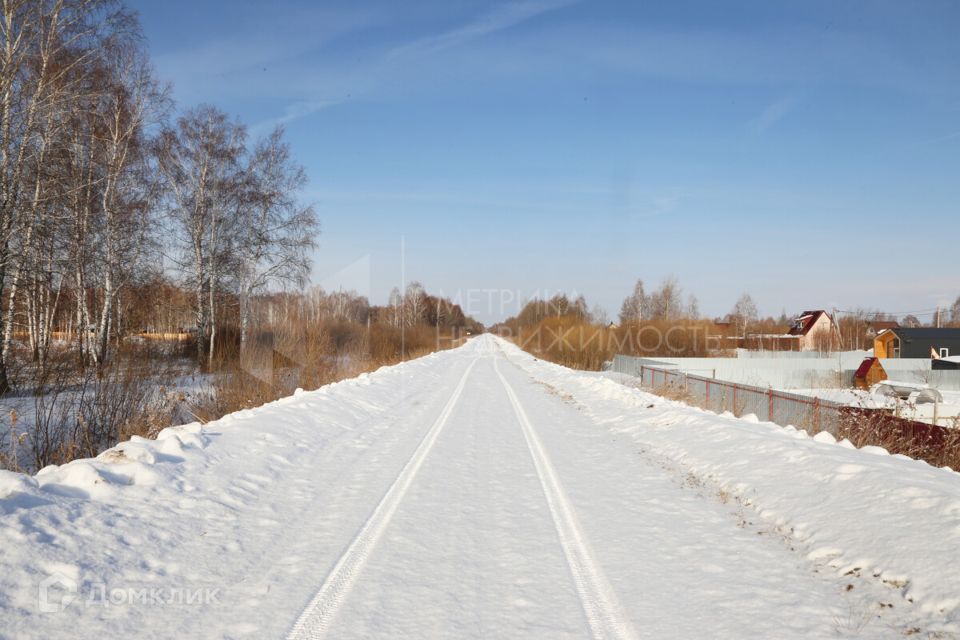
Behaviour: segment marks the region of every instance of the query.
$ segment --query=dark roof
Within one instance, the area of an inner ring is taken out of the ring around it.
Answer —
[[[855,378],[859,378],[861,379],[865,378],[873,364],[879,359],[875,357],[866,357],[863,361],[858,368],[855,374]]]
[[[822,315],[827,313],[822,310],[815,310],[811,311],[805,311],[796,319],[788,332],[788,335],[798,336],[799,335],[806,335],[813,327]]]
[[[878,332],[888,329],[896,328],[900,326],[897,321],[881,320],[875,321],[868,321],[867,325],[871,327]]]
[[[922,340],[953,339],[960,340],[960,328],[935,328],[929,327],[913,328],[897,327],[890,330],[903,340]]]

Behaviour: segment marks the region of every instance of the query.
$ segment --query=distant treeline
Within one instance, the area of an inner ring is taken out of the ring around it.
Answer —
[[[802,309],[789,316],[785,311],[776,317],[761,317],[751,295],[744,293],[738,298],[729,313],[717,318],[703,318],[696,296],[686,295],[675,278],[666,278],[656,290],[647,294],[642,279],[636,282],[633,290],[623,301],[617,320],[612,322],[600,307],[590,307],[582,295],[572,299],[563,294],[527,302],[517,315],[490,328],[491,332],[510,337],[524,348],[539,356],[567,366],[588,369],[598,369],[616,354],[651,356],[687,356],[732,355],[735,346],[763,342],[750,337],[783,335],[787,333]],[[875,323],[897,321],[897,317],[881,312],[861,309],[833,314],[838,342],[843,349],[871,349],[876,332]],[[939,314],[940,324],[960,326],[960,296],[950,309],[943,309]],[[898,320],[904,326],[920,326],[924,324],[915,316],[908,314]],[[928,325],[936,322],[937,316],[932,313]],[[827,344],[836,344],[831,337]]]

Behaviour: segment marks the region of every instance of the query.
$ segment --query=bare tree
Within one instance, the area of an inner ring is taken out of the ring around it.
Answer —
[[[94,363],[101,364],[106,360],[112,319],[116,308],[116,300],[124,286],[133,278],[140,264],[151,226],[149,221],[156,192],[150,180],[150,168],[146,128],[159,123],[167,103],[165,94],[155,81],[139,41],[139,33],[113,37],[103,48],[103,57],[106,70],[97,113],[97,154],[99,183],[96,247],[94,263],[96,279],[95,285],[99,293],[99,308],[94,316],[96,324],[92,332],[93,343],[90,354]]]
[[[651,319],[671,321],[679,317],[682,312],[682,290],[674,277],[667,277],[662,283],[659,289],[650,296],[649,302]]]
[[[641,321],[645,318],[648,305],[648,299],[645,293],[642,280],[638,279],[634,286],[633,293],[624,300],[619,316],[620,322],[622,324]]]
[[[48,151],[52,123],[57,123],[60,111],[75,97],[68,80],[97,52],[100,30],[118,20],[106,18],[115,5],[111,0],[3,0],[0,4],[0,297],[6,304],[3,320],[3,338],[0,350],[0,392],[8,390],[7,365],[15,323],[17,292],[24,271],[22,258],[29,253],[36,221],[41,173],[34,174],[32,182],[27,175],[30,167],[42,166],[40,160]]]
[[[316,246],[315,240],[318,224],[312,207],[297,203],[297,193],[306,185],[306,176],[302,167],[292,161],[289,146],[283,140],[283,129],[278,127],[267,137],[257,143],[250,157],[245,178],[245,195],[239,202],[239,231],[236,247],[238,262],[238,275],[240,307],[241,347],[246,344],[252,296],[261,291],[271,284],[291,284],[301,286],[309,272],[310,266],[309,250]]]
[[[588,304],[585,297],[581,293],[574,301],[572,307],[572,311],[578,320],[583,321],[589,319],[589,311]]]
[[[696,320],[700,319],[700,313],[698,299],[692,292],[688,297],[686,309],[686,316],[692,320]]]
[[[403,315],[405,326],[413,326],[423,321],[427,306],[426,293],[422,284],[416,280],[408,284],[403,299],[404,312]]]
[[[217,296],[236,229],[237,199],[240,195],[242,181],[240,167],[246,133],[245,127],[229,121],[225,113],[212,106],[204,105],[189,111],[178,119],[176,127],[165,129],[160,136],[157,153],[159,167],[165,179],[170,213],[181,252],[179,263],[195,294],[195,322],[199,361],[211,364],[214,356],[217,327]]]
[[[23,304],[30,346],[35,360],[43,371],[54,321],[65,285],[67,274],[71,274],[77,314],[79,361],[104,362],[118,295],[136,264],[149,226],[144,222],[148,207],[144,199],[143,138],[148,113],[163,103],[149,70],[136,21],[132,15],[120,12],[108,17],[83,14],[92,21],[75,36],[72,47],[57,49],[46,67],[52,72],[46,80],[46,98],[29,141],[35,147],[23,179],[29,197],[23,199],[22,224],[17,238],[19,258],[12,273],[5,327],[8,336],[17,309],[16,298],[22,272],[26,274]],[[103,4],[74,5],[73,11],[92,11]]]
[[[733,309],[729,315],[729,317],[735,326],[735,331],[737,336],[745,336],[748,326],[758,320],[758,311],[756,305],[749,294],[743,293],[735,304]]]
[[[902,319],[901,323],[903,327],[908,328],[918,328],[922,326],[922,322],[914,315],[907,315]]]
[[[599,303],[595,303],[590,313],[590,317],[593,323],[599,325],[608,325],[610,322],[609,316],[604,308]]]
[[[394,287],[391,291],[388,298],[388,308],[390,311],[390,324],[395,327],[399,328],[403,321],[403,297],[398,287]]]

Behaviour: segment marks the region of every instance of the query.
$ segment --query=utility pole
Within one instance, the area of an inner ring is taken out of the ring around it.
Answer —
[[[839,346],[839,350],[842,351],[843,349],[843,336],[840,327],[839,322],[838,311],[836,307],[833,307],[832,310],[833,315],[831,319],[831,324],[833,325],[833,329],[838,339]]]

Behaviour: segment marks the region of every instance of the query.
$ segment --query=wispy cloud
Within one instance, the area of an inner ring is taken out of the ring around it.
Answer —
[[[513,27],[540,15],[574,4],[578,0],[542,0],[539,1],[515,2],[501,5],[497,7],[469,23],[437,35],[427,36],[395,48],[388,53],[388,59],[417,54],[433,53],[461,45],[471,40]]]
[[[410,71],[416,60],[434,53],[466,44],[471,41],[508,29],[541,15],[575,3],[580,0],[532,0],[532,1],[503,4],[470,22],[445,32],[413,40],[388,50],[379,57],[348,71],[354,95],[362,94],[366,89],[384,86],[379,79],[395,77]],[[254,133],[264,131],[278,124],[285,124],[341,102],[346,98],[333,98],[328,90],[323,95],[295,101],[287,106],[283,115],[260,122],[253,127]]]
[[[793,108],[797,100],[793,97],[786,97],[775,101],[762,110],[760,114],[748,121],[747,126],[753,133],[758,134],[762,133],[774,126],[784,118]]]
[[[932,144],[944,142],[960,138],[960,131],[956,131],[948,134],[924,140],[923,143],[926,144]]]
[[[284,109],[284,113],[278,117],[272,118],[258,122],[250,128],[252,134],[256,137],[267,133],[280,125],[284,125],[300,118],[308,116],[325,108],[338,104],[343,101],[331,99],[325,100],[316,100],[298,101],[290,104]]]
[[[806,26],[776,26],[760,30],[713,27],[661,28],[614,24],[586,25],[568,24],[540,36],[540,50],[565,52],[575,50],[578,57],[567,60],[568,64],[589,64],[602,70],[709,85],[802,87],[821,85],[866,87],[932,95],[951,95],[955,71],[945,60],[920,58],[918,54],[893,47],[888,41],[874,34],[838,29],[826,35],[819,29]],[[556,54],[547,59],[556,64]]]
[[[253,19],[258,27],[252,31],[219,36],[184,48],[155,52],[153,62],[161,79],[174,81],[178,97],[186,102],[219,101],[256,95],[275,95],[278,88],[285,90],[293,83],[289,80],[295,68],[300,74],[310,54],[346,34],[377,24],[379,16],[358,10],[313,8],[309,10],[292,9],[283,6],[258,11]]]

